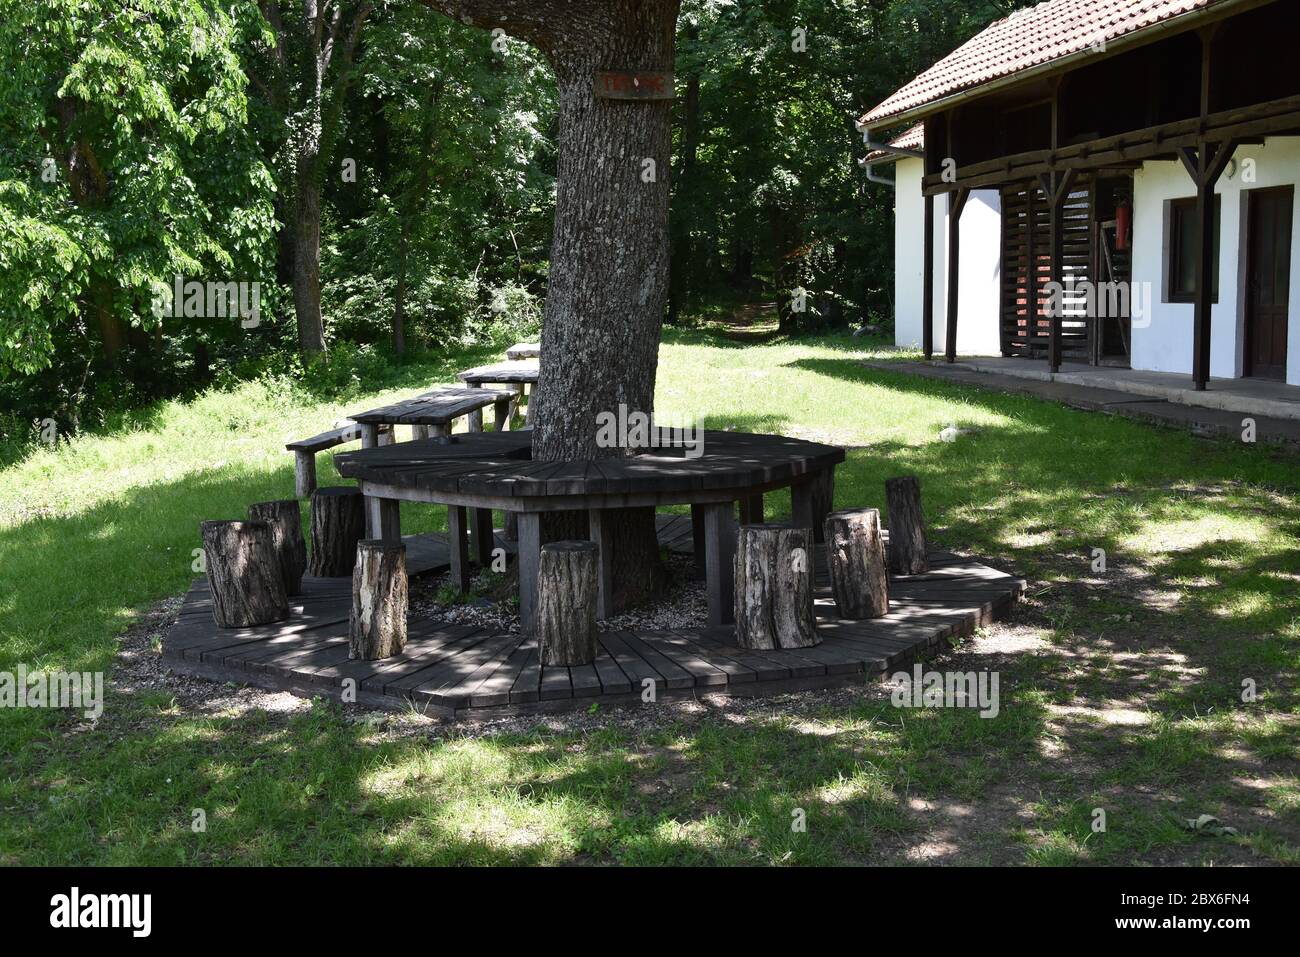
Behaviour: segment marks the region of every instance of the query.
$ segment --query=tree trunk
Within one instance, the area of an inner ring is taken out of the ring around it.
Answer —
[[[889,543],[888,550],[890,570],[899,575],[919,574],[928,570],[927,544],[922,512],[919,480],[914,476],[905,476],[885,480],[886,499],[889,521]]]
[[[379,660],[401,653],[407,641],[408,586],[404,545],[383,540],[366,540],[358,543],[355,567],[353,573],[353,600],[349,631],[349,659]]]
[[[811,529],[781,524],[741,526],[738,533],[735,564],[735,611],[737,643],[742,647],[764,649],[811,647],[821,642],[816,632],[813,605],[813,538]]]
[[[316,37],[318,12],[316,0],[306,0],[303,43],[301,51],[300,74],[305,101],[295,156],[293,271],[293,289],[300,351],[305,354],[317,354],[326,351],[320,305],[320,222],[323,66]]]
[[[881,617],[888,613],[889,605],[885,551],[878,509],[864,509],[835,512],[827,516],[824,525],[831,585],[838,613],[842,618],[855,620]]]
[[[319,577],[343,577],[352,573],[356,557],[357,543],[365,536],[365,519],[364,498],[358,489],[342,486],[318,488],[311,497],[311,575]]]
[[[241,628],[265,624],[285,619],[289,612],[279,560],[274,549],[271,527],[262,522],[206,521],[200,526],[215,623],[221,628]]]
[[[544,545],[541,550],[537,582],[538,594],[536,617],[539,656],[543,665],[589,665],[596,657],[597,545],[587,541],[563,541]]]
[[[455,18],[489,30],[499,27],[533,44],[546,55],[556,73],[560,97],[556,211],[541,343],[541,378],[529,404],[533,458],[539,461],[588,460],[627,454],[627,450],[596,446],[596,415],[626,409],[652,414],[659,342],[667,295],[669,258],[668,217],[671,156],[671,102],[597,99],[594,76],[599,70],[672,71],[678,0],[426,0],[427,4]],[[617,606],[631,604],[654,592],[663,578],[651,509],[639,509],[610,514]]]
[[[250,521],[267,523],[271,528],[273,546],[281,566],[286,593],[292,597],[302,593],[301,582],[307,563],[307,550],[301,527],[300,507],[296,498],[252,504],[248,510]]]

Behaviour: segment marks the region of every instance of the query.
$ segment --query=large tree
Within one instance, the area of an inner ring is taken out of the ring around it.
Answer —
[[[665,101],[618,101],[595,97],[595,76],[601,70],[668,71],[673,68],[678,0],[423,0],[436,10],[487,30],[499,28],[539,49],[553,67],[559,88],[560,116],[556,211],[542,334],[542,375],[534,401],[533,457],[545,461],[591,459],[628,454],[632,450],[597,445],[597,414],[620,410],[652,414],[659,342],[668,286],[669,244],[668,231],[671,104]],[[657,558],[652,510],[628,510],[615,518],[615,572],[621,605],[638,600],[654,587]]]

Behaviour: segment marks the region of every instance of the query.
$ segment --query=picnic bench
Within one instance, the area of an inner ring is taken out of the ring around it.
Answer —
[[[458,377],[468,388],[485,388],[489,386],[502,385],[507,386],[516,395],[510,407],[512,416],[517,407],[519,399],[523,397],[526,387],[535,387],[539,379],[540,366],[536,358],[526,360],[514,360],[477,367],[458,373]],[[526,425],[531,424],[531,402],[525,421]]]
[[[311,437],[285,444],[295,455],[295,490],[297,498],[309,498],[317,488],[316,453],[360,439],[364,448],[390,444],[396,440],[394,427],[399,424],[410,425],[416,439],[448,435],[456,418],[469,415],[469,431],[482,431],[482,408],[494,405],[497,429],[508,428],[513,409],[514,391],[478,388],[444,387],[386,406],[352,416],[334,428]]]
[[[509,347],[506,352],[506,359],[511,360],[535,359],[540,357],[540,343],[532,342],[522,342]]]

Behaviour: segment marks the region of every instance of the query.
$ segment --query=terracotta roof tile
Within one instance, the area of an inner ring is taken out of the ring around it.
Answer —
[[[914,150],[924,150],[924,123],[917,123],[898,136],[888,142],[888,146]],[[899,155],[885,150],[872,150],[861,160],[865,164],[873,164],[878,162],[895,161],[900,158]]]
[[[1013,74],[1160,25],[1177,16],[1214,5],[1225,0],[1047,0],[1039,5],[1021,10],[995,22],[945,58],[929,68],[862,117],[860,123],[878,125],[892,117],[970,87]]]

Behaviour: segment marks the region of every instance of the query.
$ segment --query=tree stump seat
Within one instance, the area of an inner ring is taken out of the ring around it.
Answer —
[[[310,572],[315,577],[345,577],[352,574],[357,554],[357,543],[365,537],[366,526],[364,497],[357,487],[332,486],[317,489],[311,496],[311,539]]]
[[[837,611],[841,618],[856,620],[882,617],[889,612],[888,583],[885,548],[878,510],[873,508],[833,512],[825,519],[824,532],[830,581]]]
[[[559,665],[569,666],[590,664],[595,660],[597,649],[596,610],[597,606],[599,546],[591,541],[568,540],[549,543],[541,547],[537,574],[536,631],[539,657],[544,666]]]
[[[243,628],[267,624],[288,618],[289,610],[281,562],[276,549],[272,528],[268,523],[253,521],[206,521],[201,523],[200,530],[215,622],[219,628]]]
[[[353,602],[349,623],[349,659],[381,660],[403,652],[407,639],[407,619],[409,599],[405,545],[381,539],[358,541],[352,579]]]
[[[735,556],[735,620],[737,644],[745,648],[763,650],[813,647],[821,642],[816,630],[813,603],[814,579],[812,549],[815,541],[812,529],[790,524],[752,524],[739,527]]]

